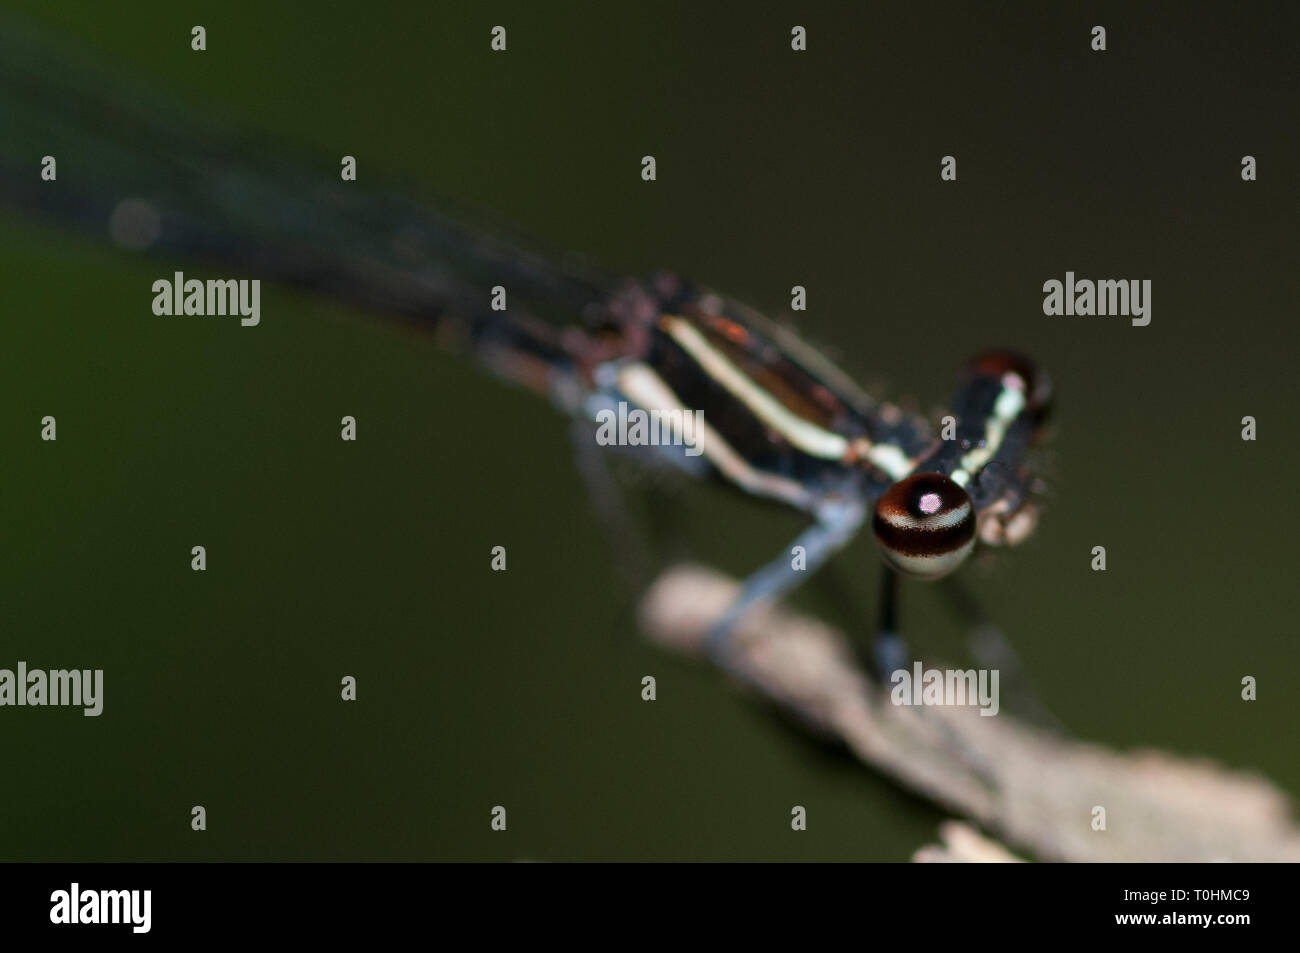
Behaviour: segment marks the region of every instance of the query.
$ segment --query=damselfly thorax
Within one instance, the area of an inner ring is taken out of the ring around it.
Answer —
[[[666,275],[643,286],[627,286],[610,301],[603,326],[589,336],[568,338],[568,349],[586,392],[582,406],[589,412],[622,401],[662,415],[702,412],[701,451],[713,474],[749,494],[806,511],[818,522],[850,531],[874,507],[873,530],[887,561],[903,573],[934,579],[956,568],[979,539],[988,544],[1018,544],[1035,526],[1034,478],[1024,466],[1024,454],[1044,418],[1049,395],[1047,379],[1024,358],[1006,350],[986,353],[968,364],[945,432],[936,433],[927,420],[866,396],[846,375],[798,338],[754,312]],[[682,458],[682,466],[695,469],[698,463]]]

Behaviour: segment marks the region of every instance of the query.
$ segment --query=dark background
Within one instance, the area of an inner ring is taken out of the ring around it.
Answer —
[[[1292,5],[937,5],[200,3],[62,4],[11,3],[69,46],[220,118],[336,163],[347,152],[372,171],[500,215],[548,242],[630,275],[671,267],[785,319],[790,285],[807,285],[810,309],[793,323],[855,376],[934,408],[947,397],[963,358],[993,344],[1032,352],[1051,373],[1060,400],[1045,475],[1053,491],[1040,531],[1025,547],[966,570],[1057,713],[1078,734],[1116,747],[1155,746],[1263,772],[1294,794],[1300,790],[1296,740],[1297,339],[1298,17]],[[942,813],[790,730],[706,665],[662,654],[637,639],[608,540],[584,495],[561,416],[403,329],[301,292],[263,286],[262,324],[155,318],[150,284],[171,266],[8,216],[0,220],[5,316],[0,341],[3,549],[0,666],[105,668],[105,714],[46,708],[0,710],[0,852],[8,859],[903,859],[933,836]],[[706,486],[679,499],[692,553],[737,574],[767,560],[797,532],[799,520]],[[1153,322],[1143,329],[1117,317],[1044,317],[1041,285],[1070,269],[1081,277],[1152,279]],[[905,588],[905,627],[919,647],[959,658],[957,629],[928,589]],[[865,535],[839,559],[838,574],[870,611],[879,561]],[[838,620],[846,610],[830,589],[812,586],[795,598],[800,607]],[[359,418],[358,443],[338,440],[341,415]],[[359,702],[338,701],[342,675],[359,678]],[[809,52],[789,51],[792,24],[809,28]],[[790,805],[809,808],[809,831],[790,832]],[[488,551],[507,545],[509,572],[490,573]],[[58,416],[58,443],[38,440],[43,415]],[[488,830],[494,804],[509,808],[509,832]],[[494,24],[509,29],[505,56],[487,48]],[[957,156],[958,182],[939,181],[939,158]],[[191,25],[208,28],[208,52],[190,52]],[[1240,181],[1242,155],[1258,157],[1259,182]],[[658,676],[659,701],[640,701],[642,675]],[[657,156],[659,181],[640,181],[639,158]],[[1091,25],[1107,26],[1108,52],[1090,51]],[[207,806],[209,830],[190,831],[191,805]],[[1109,571],[1088,569],[1093,545],[1108,547]],[[1239,700],[1245,674],[1259,677],[1259,701]],[[208,572],[188,568],[194,544],[208,547]],[[1239,439],[1244,414],[1259,419],[1258,442]]]

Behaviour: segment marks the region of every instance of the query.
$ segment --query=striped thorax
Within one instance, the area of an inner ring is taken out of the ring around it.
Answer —
[[[1023,456],[1044,418],[1050,394],[1047,380],[1026,358],[1009,351],[989,351],[970,363],[952,405],[958,424],[947,440],[934,436],[924,420],[871,400],[826,360],[758,316],[709,298],[714,310],[704,310],[686,295],[651,319],[638,351],[603,365],[600,382],[643,409],[665,413],[702,410],[701,450],[716,475],[748,493],[814,513],[856,499],[874,512],[870,523],[886,563],[902,573],[921,578],[938,578],[958,568],[978,541],[1015,545],[1034,527],[1033,480],[1023,469]]]

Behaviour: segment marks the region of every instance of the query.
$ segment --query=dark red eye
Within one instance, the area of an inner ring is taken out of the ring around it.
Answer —
[[[876,502],[872,528],[886,561],[897,570],[917,578],[936,579],[957,568],[974,548],[976,522],[974,510],[967,492],[950,478],[937,473],[922,473],[911,476],[892,485]]]

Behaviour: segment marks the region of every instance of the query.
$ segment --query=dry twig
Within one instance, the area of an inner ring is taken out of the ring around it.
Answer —
[[[752,612],[739,626],[736,674],[763,696],[793,713],[811,727],[842,739],[857,759],[945,809],[971,821],[1012,847],[1046,861],[1300,861],[1300,830],[1292,820],[1288,798],[1264,778],[1155,750],[1121,752],[1037,729],[1004,712],[984,718],[971,708],[914,708],[892,705],[879,687],[858,668],[843,636],[818,620],[778,607]],[[642,628],[655,643],[680,651],[700,655],[706,628],[736,592],[735,581],[700,567],[678,567],[664,574],[648,592],[641,606]],[[922,859],[1012,859],[1008,851],[966,829]],[[1092,827],[1094,806],[1106,809],[1107,830]]]

